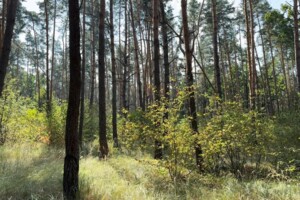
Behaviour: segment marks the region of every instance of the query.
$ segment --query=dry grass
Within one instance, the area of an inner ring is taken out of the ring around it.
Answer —
[[[131,157],[116,153],[112,157],[105,161],[100,161],[96,158],[88,157],[81,159],[80,164],[80,192],[81,199],[93,200],[106,199],[126,200],[167,199],[222,199],[226,200],[243,199],[270,199],[275,200],[288,199],[300,199],[300,186],[299,182],[286,181],[284,182],[271,182],[260,180],[245,182],[240,182],[231,177],[215,178],[217,177],[193,175],[189,177],[183,182],[178,183],[176,187],[170,180],[167,171],[149,163],[157,162],[146,156],[142,158],[150,162],[141,162]],[[32,144],[12,145],[8,145],[0,146],[0,199],[58,199],[62,199],[63,151],[51,148],[41,144],[31,143]]]

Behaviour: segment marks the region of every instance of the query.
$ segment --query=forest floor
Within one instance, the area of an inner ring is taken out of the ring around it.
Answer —
[[[96,199],[135,200],[153,199],[157,200],[164,199],[209,199],[207,200],[226,199],[230,200],[239,199],[269,199],[280,200],[285,199],[290,200],[295,199],[300,199],[300,183],[292,180],[284,181],[271,181],[263,180],[239,181],[230,176],[223,177],[191,175],[175,184],[170,178],[167,170],[160,167],[155,166],[156,161],[147,156],[143,155],[128,156],[118,152],[113,152],[111,157],[104,161],[99,161],[96,157],[88,156],[81,159],[80,164],[80,199]],[[34,143],[26,144],[12,145],[6,144],[0,147],[0,200],[12,199],[10,200],[18,199],[22,200],[31,199],[62,199],[62,184],[64,151],[41,144]]]

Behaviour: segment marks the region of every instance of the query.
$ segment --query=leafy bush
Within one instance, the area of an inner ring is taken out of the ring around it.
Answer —
[[[191,169],[194,164],[194,153],[195,137],[190,127],[189,117],[180,115],[187,97],[186,92],[180,91],[175,99],[169,101],[163,98],[160,102],[154,103],[148,107],[146,112],[142,112],[141,110],[131,113],[126,113],[127,117],[122,120],[121,124],[123,124],[119,132],[122,143],[127,149],[134,150],[147,150],[153,152],[155,147],[154,148],[155,141],[159,141],[162,145],[162,147],[164,156],[159,165],[167,168],[172,179],[175,180],[187,172],[187,168]]]
[[[204,158],[207,168],[215,172],[218,172],[222,169],[226,169],[232,171],[239,179],[246,171],[245,167],[246,163],[254,163],[257,169],[262,161],[268,156],[274,139],[272,132],[274,128],[274,122],[270,119],[254,111],[245,112],[241,104],[236,102],[225,102],[217,107],[213,106],[208,109],[209,111],[202,116],[202,126],[200,129],[199,141],[204,153]],[[216,101],[213,100],[210,102],[214,103]]]

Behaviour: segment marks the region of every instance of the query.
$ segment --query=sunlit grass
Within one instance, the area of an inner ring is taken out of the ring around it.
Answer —
[[[275,182],[260,180],[241,182],[231,177],[226,177],[218,178],[207,175],[203,176],[192,174],[183,181],[179,182],[175,186],[169,177],[166,169],[155,166],[157,162],[146,156],[141,157],[143,161],[118,153],[112,153],[111,157],[104,161],[99,161],[98,158],[89,156],[81,159],[80,164],[80,195],[81,199],[105,199],[128,200],[159,199],[213,199],[231,200],[238,199],[269,199],[273,200],[290,199],[300,199],[300,186],[299,182],[291,181]],[[58,150],[41,144],[31,143],[32,144],[12,145],[8,145],[0,146],[0,199],[62,199],[63,152],[63,150]]]

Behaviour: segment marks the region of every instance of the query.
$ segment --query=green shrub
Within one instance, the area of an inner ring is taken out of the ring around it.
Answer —
[[[239,177],[245,172],[245,163],[254,163],[258,170],[258,168],[260,163],[267,157],[270,152],[274,139],[272,132],[274,128],[274,122],[270,119],[254,111],[245,112],[241,104],[236,102],[226,102],[222,104],[218,103],[219,107],[212,106],[207,113],[202,116],[202,125],[200,129],[199,141],[204,153],[204,158],[207,168],[218,173],[222,168],[229,170]]]

